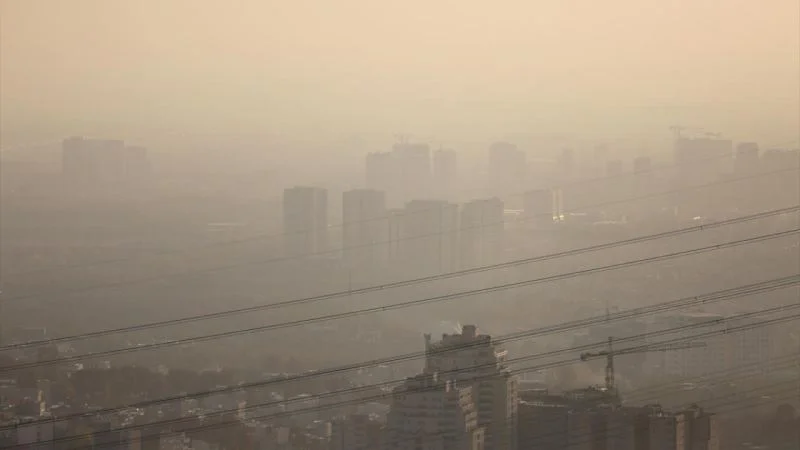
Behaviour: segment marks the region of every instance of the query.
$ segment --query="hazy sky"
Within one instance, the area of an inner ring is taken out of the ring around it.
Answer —
[[[0,37],[2,129],[6,142],[30,138],[34,132],[131,135],[182,131],[311,133],[320,131],[414,133],[488,138],[507,132],[667,132],[666,127],[675,122],[718,130],[734,138],[796,139],[800,117],[800,0],[461,0],[1,0],[2,33]]]

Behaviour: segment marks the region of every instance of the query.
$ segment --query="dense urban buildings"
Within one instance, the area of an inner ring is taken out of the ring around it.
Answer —
[[[175,361],[114,358],[66,364],[59,359],[102,347],[30,344],[49,339],[46,327],[23,327],[3,316],[3,345],[32,347],[0,355],[1,364],[43,364],[16,377],[0,377],[0,446],[46,444],[50,440],[82,436],[87,444],[126,448],[147,442],[165,449],[379,449],[726,450],[722,443],[760,442],[782,450],[776,442],[796,444],[797,414],[774,402],[792,403],[785,395],[750,395],[744,392],[796,380],[796,372],[778,356],[796,350],[796,329],[763,327],[758,320],[744,321],[733,310],[683,311],[623,321],[613,319],[623,301],[632,309],[644,302],[677,297],[676,289],[694,294],[752,276],[763,280],[780,270],[792,271],[796,244],[758,245],[760,267],[748,267],[749,254],[734,252],[683,268],[680,262],[631,269],[631,275],[606,273],[590,282],[497,293],[429,309],[389,323],[370,315],[356,319],[322,321],[266,341],[254,337],[243,358],[226,346],[212,358],[184,342],[172,356]],[[300,290],[343,293],[344,316],[360,308],[361,295],[349,294],[353,286],[375,288],[377,296],[362,298],[372,308],[450,294],[460,290],[571,272],[574,266],[513,264],[513,270],[494,271],[491,265],[627,239],[798,203],[800,152],[741,143],[727,155],[728,141],[703,137],[675,145],[683,150],[660,162],[656,157],[596,152],[590,162],[579,152],[555,152],[555,162],[528,162],[525,151],[511,143],[494,145],[494,170],[483,160],[473,183],[482,193],[457,192],[459,153],[401,141],[386,152],[367,155],[366,182],[287,187],[272,205],[281,239],[272,244],[245,236],[258,280],[244,277],[216,286],[216,275],[198,281],[209,300],[248,298],[255,288],[271,298],[295,298]],[[603,361],[575,361],[582,369],[548,369],[520,382],[518,365],[497,339],[448,318],[484,317],[498,335],[529,329],[553,311],[570,309],[559,321],[605,313],[606,320],[552,341],[514,345],[515,357],[550,349],[553,341],[577,347],[673,329],[688,329],[674,337],[698,346],[648,353],[626,352],[615,361],[617,375],[614,390],[602,385]],[[424,359],[401,364],[353,365],[339,377],[314,382],[319,365],[299,365],[301,359],[352,356],[359,361],[418,349],[401,346],[438,324],[445,334],[426,337]],[[121,141],[66,140],[63,147],[96,149],[62,153],[66,159],[101,154],[96,165],[112,185],[110,174],[123,175],[119,159],[107,158],[126,146]],[[763,230],[783,230],[797,223],[792,214],[779,214],[749,228],[710,230],[695,242],[686,236],[687,248]],[[121,404],[129,405],[172,392],[190,393],[179,401],[98,418],[90,411]],[[731,397],[752,406],[771,398],[768,408],[751,416],[727,416],[718,399]],[[191,220],[201,222],[203,241],[238,222],[204,221],[208,206],[203,202]],[[411,280],[443,275],[435,291],[413,282],[405,292],[379,288],[385,280]],[[656,389],[648,401],[632,401],[628,394],[656,382],[676,384],[665,395]],[[158,422],[181,419],[200,429],[225,424],[218,433],[160,428]],[[636,258],[673,251],[669,242],[651,242],[627,256]],[[483,196],[493,177],[506,177],[518,187],[495,196]],[[122,342],[126,349],[171,344],[181,338],[166,333],[158,339]],[[693,173],[716,185],[701,194],[681,194]],[[707,173],[685,169],[718,152],[727,162]],[[607,263],[606,252],[576,255],[581,267]],[[282,323],[283,308],[273,308],[268,319],[251,315],[257,325]],[[13,258],[36,257],[43,246],[32,240]],[[246,218],[252,209],[269,208],[260,198],[256,208],[231,208],[224,214]],[[285,348],[291,357],[264,356],[264,348]],[[67,414],[88,414],[91,420],[50,420]],[[735,371],[749,377],[732,383],[719,374]],[[269,380],[267,389],[238,388],[254,381]],[[452,273],[475,268],[480,276],[469,278]],[[305,321],[311,314],[297,312],[286,321]],[[697,341],[691,328],[715,334]],[[326,316],[329,306],[321,302],[313,316]],[[748,421],[774,433],[747,430]],[[710,379],[707,383],[684,382],[695,377]],[[793,300],[788,290],[777,298]],[[209,361],[227,361],[208,369]]]
[[[0,0],[0,450],[800,450],[800,0],[743,1],[445,1]]]

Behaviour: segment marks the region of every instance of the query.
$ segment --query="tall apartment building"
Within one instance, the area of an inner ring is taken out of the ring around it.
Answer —
[[[479,427],[472,386],[461,387],[457,381],[441,379],[434,373],[424,373],[406,380],[403,385],[394,389],[390,411],[387,416],[384,446],[384,450],[480,450],[484,448],[484,430]]]
[[[489,149],[489,159],[488,174],[489,192],[507,201],[511,199],[511,195],[524,190],[527,183],[527,155],[514,144],[506,142],[496,142],[491,145]]]
[[[452,200],[457,185],[458,177],[457,154],[454,150],[444,149],[439,149],[433,153],[433,186],[436,193],[442,198]]]
[[[382,263],[388,259],[389,243],[389,223],[387,215],[385,192],[368,189],[357,189],[343,193],[342,209],[343,225],[342,229],[343,235],[343,260],[352,267],[362,267],[369,264]]]
[[[599,449],[618,450],[719,450],[719,439],[715,416],[697,408],[675,412],[664,411],[658,404],[642,407],[616,406],[611,403],[598,403],[578,395],[555,395],[538,393],[532,398],[525,392],[526,401],[520,404],[520,421],[518,429],[519,450],[595,450]]]
[[[65,178],[72,184],[93,185],[99,183],[121,183],[140,180],[147,176],[151,171],[146,148],[136,146],[126,146],[124,141],[120,140],[90,139],[82,137],[72,137],[65,139],[62,143],[62,172]]]
[[[283,195],[283,214],[285,255],[289,257],[310,256],[327,250],[328,216],[327,191],[321,188],[300,186],[285,189]]]
[[[457,266],[458,228],[458,205],[439,200],[414,200],[407,203],[405,209],[393,213],[390,226],[395,240],[392,244],[394,248],[393,252],[398,262],[408,268],[427,274],[447,272],[454,270]]]
[[[504,250],[505,240],[504,203],[496,197],[487,199],[472,200],[462,206],[459,232],[460,250],[460,266],[465,268],[491,264],[500,260]]]
[[[684,138],[675,139],[673,149],[674,162],[678,167],[679,183],[690,186],[712,182],[718,179],[719,175],[727,171],[732,165],[733,146],[732,141],[723,139],[701,138]]]
[[[491,336],[478,334],[475,325],[466,325],[460,334],[443,334],[441,341],[433,342],[430,335],[425,335],[426,355],[424,374],[437,373],[472,385],[478,413],[478,425],[485,430],[485,449],[490,450],[499,450],[516,449],[518,386],[516,378],[509,372],[505,364],[508,352],[492,341]]]
[[[565,404],[550,404],[539,402],[520,401],[518,408],[518,431],[517,446],[519,450],[564,450],[567,444],[568,414],[569,410]]]
[[[427,197],[431,193],[432,185],[431,152],[428,144],[417,144],[405,142],[401,142],[394,145],[390,152],[369,153],[366,158],[366,179],[368,188],[385,192],[387,197],[387,204],[394,206],[399,206],[412,199]]]

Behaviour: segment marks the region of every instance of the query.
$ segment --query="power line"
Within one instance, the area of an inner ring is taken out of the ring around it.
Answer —
[[[7,297],[4,301],[12,301],[27,300],[52,295],[62,296],[79,293],[89,292],[101,289],[115,288],[181,277],[212,273],[246,267],[296,260],[316,256],[337,254],[342,251],[352,250],[408,241],[418,240],[461,232],[496,225],[507,224],[507,221],[463,227],[431,233],[397,238],[384,241],[374,242],[295,256],[284,256],[262,260],[250,261],[206,268],[156,275],[138,279],[97,284],[79,288]],[[565,213],[579,212],[588,209],[649,199],[669,195],[680,192],[689,191],[736,182],[748,179],[761,177],[789,171],[798,171],[798,168],[786,168],[775,171],[733,179],[727,179],[703,185],[677,189],[625,199],[606,202],[565,211]],[[536,219],[537,215],[516,220],[522,222]],[[368,219],[372,220],[386,220],[384,219]]]
[[[477,295],[500,291],[547,282],[555,281],[630,267],[728,248],[789,236],[800,232],[800,228],[773,233],[687,250],[581,270],[471,290],[420,299],[383,306],[369,308],[268,325],[236,330],[138,346],[90,353],[65,358],[58,360],[48,360],[9,366],[0,369],[0,374],[11,371],[61,363],[71,363],[87,359],[162,348],[188,343],[193,343],[271,330],[294,327],[355,316],[406,308],[431,303],[436,303],[457,298]]]
[[[144,257],[178,254],[215,247],[241,244],[266,239],[273,239],[291,235],[308,233],[313,230],[301,230],[271,234],[259,234],[254,236],[199,246],[189,249],[156,252],[151,255],[110,259],[80,264],[65,264],[27,271],[13,272],[6,275],[13,276],[26,275],[63,269],[68,270],[120,263],[129,261]],[[667,169],[680,167],[684,165],[692,165],[715,160],[733,158],[733,155],[717,155],[708,158],[704,158],[689,162],[677,163],[652,167],[644,170],[627,172],[613,175],[582,180],[551,186],[543,189],[553,190],[605,181],[632,176],[642,175]],[[369,218],[353,221],[344,222],[327,227],[330,228],[339,228],[345,225],[357,224],[383,220],[383,218]],[[422,209],[424,210],[406,212],[398,215],[405,216],[428,213],[438,209]],[[510,194],[511,197],[517,197],[524,196],[526,192]],[[770,173],[753,175],[753,178],[764,176]],[[705,185],[688,188],[695,189],[705,187]],[[752,177],[741,177],[739,180],[746,180]],[[784,168],[777,172],[784,172]],[[312,255],[301,255],[301,257]]]
[[[128,409],[145,407],[200,396],[205,396],[297,381],[309,378],[339,373],[356,368],[402,361],[427,356],[427,352],[417,352],[411,355],[404,355],[337,368],[298,376],[291,379],[262,381],[206,391],[200,393],[184,394],[174,397],[148,401],[117,407],[60,417],[59,420],[64,420],[108,414]],[[723,294],[709,294],[691,298],[702,299],[702,304],[770,291],[796,285],[800,282],[800,275],[791,283],[774,284],[770,286],[765,285],[758,292],[747,287],[730,289]],[[684,330],[707,327],[719,322],[708,322],[706,323],[694,323],[617,339],[617,344],[671,334]],[[561,327],[547,327],[512,334],[491,340],[496,345],[538,335],[545,335],[568,330],[577,326],[565,325]],[[594,349],[606,343],[598,343],[584,344],[511,359],[506,363],[556,356],[566,353]],[[746,324],[720,331],[713,331],[702,335],[675,338],[670,341],[646,344],[635,349],[683,341],[697,337],[705,337],[772,324],[764,322]],[[800,304],[789,304],[730,317],[728,320],[738,320],[800,308]],[[381,386],[390,386],[405,379],[401,379],[322,395],[338,395],[346,391],[370,389]],[[457,353],[484,344],[478,341],[436,353],[438,354]],[[478,366],[453,371],[476,370]],[[576,359],[570,359],[566,361],[573,364]],[[645,314],[650,314],[663,311],[650,311]],[[784,317],[779,320],[790,320]]]
[[[651,306],[635,308],[610,315],[602,315],[524,331],[493,338],[493,342],[500,344],[513,342],[522,339],[567,331],[610,321],[616,321],[655,314],[700,305],[705,305],[731,299],[761,294],[794,286],[800,285],[800,273],[796,275],[704,294],[661,303]],[[142,408],[189,398],[202,397],[235,391],[306,380],[323,376],[340,374],[361,368],[414,360],[427,356],[425,351],[385,358],[376,359],[298,375],[284,379],[259,381],[241,384],[231,387],[220,388],[139,402],[122,406],[65,416],[61,419],[77,418],[112,413],[131,408]],[[481,344],[477,343],[461,346],[452,351],[462,351]]]
[[[647,344],[641,347],[658,346],[730,333],[782,323],[800,318],[800,313],[788,316],[775,318],[728,328],[724,330],[718,330]],[[282,417],[288,414],[300,414],[338,407],[353,403],[360,404],[373,400],[385,399],[386,393],[372,396],[306,408],[299,411],[283,412],[258,418],[263,419],[273,419]],[[536,359],[593,348],[603,345],[604,341],[596,343],[568,348],[511,359],[508,362]],[[374,389],[383,386],[389,387],[403,380],[369,385],[364,387],[352,388],[304,397],[298,400],[306,401],[311,398],[317,399]],[[649,337],[674,333],[678,331],[709,326],[708,322],[698,324],[691,324],[673,328],[619,339],[617,342],[625,342],[645,339]],[[274,401],[231,410],[217,411],[203,415],[205,417],[223,417],[228,414],[290,403],[292,399],[288,401]],[[734,320],[753,317],[764,314],[770,314],[800,308],[798,304],[790,304],[751,313],[740,314],[729,319]],[[158,425],[177,424],[193,420],[195,417],[182,417],[122,428],[122,430],[142,429]],[[529,371],[557,367],[562,365],[575,363],[575,359],[571,358],[556,362],[548,363],[519,370]],[[493,367],[495,363],[474,366],[443,372],[445,374],[455,374],[474,371],[482,367]],[[57,442],[70,441],[84,438],[84,436],[68,436],[63,438],[58,438],[48,442]],[[470,377],[470,381],[495,378],[500,374],[494,373],[488,376]],[[94,432],[90,436],[97,436],[109,433],[108,431]],[[412,392],[427,390],[423,388]]]
[[[796,275],[709,293],[661,303],[653,306],[636,308],[613,314],[572,321],[556,325],[542,327],[493,338],[493,343],[502,344],[532,337],[558,333],[599,323],[606,323],[610,320],[614,321],[650,315],[698,305],[703,305],[736,298],[755,295],[782,289],[800,284],[800,273]],[[142,408],[184,399],[202,397],[253,388],[261,388],[275,384],[291,383],[328,375],[342,374],[360,368],[413,360],[426,356],[427,352],[423,351],[386,358],[377,359],[294,376],[284,379],[259,381],[241,384],[231,387],[220,388],[134,403],[122,406],[93,411],[89,413],[79,413],[61,417],[64,420],[112,413],[134,408]],[[461,346],[451,351],[456,352],[479,346],[480,342]]]
[[[643,242],[713,229],[726,226],[793,212],[800,211],[800,206],[793,206],[711,223],[699,225],[621,240],[570,250],[456,271],[360,288],[314,296],[217,312],[124,327],[44,340],[1,346],[0,351],[81,340],[126,332],[138,331],[237,315],[253,312],[282,308],[337,298],[363,294],[447,279],[538,262],[604,250]]]
[[[791,392],[787,389],[782,389],[778,391],[771,391],[771,389],[789,384],[789,382],[781,382],[776,384],[768,386],[763,386],[747,390],[740,393],[729,394],[713,400],[715,401],[730,398],[731,400],[708,407],[704,406],[703,410],[710,408],[714,410],[711,414],[716,416],[721,414],[717,408],[727,406],[733,406],[741,403],[747,410],[754,399],[750,398],[738,399],[741,394],[750,394],[759,393],[766,391],[773,395],[781,394]],[[578,438],[588,438],[568,443],[570,446],[584,444],[592,442],[596,436],[590,432],[577,435]],[[617,426],[611,427],[606,429],[605,437],[609,436],[609,431],[618,431],[627,427],[624,423]],[[545,433],[536,437],[539,439],[557,436],[562,434],[556,430],[555,432]],[[735,409],[723,410],[722,413],[728,413],[741,408],[733,408]],[[685,403],[684,408],[690,408],[694,403]]]
[[[644,387],[625,393],[625,398],[624,403],[629,403],[631,396],[638,401],[651,398],[658,392],[669,388],[670,386],[654,386],[650,387]],[[771,368],[786,368],[794,366],[797,355],[794,354],[788,353],[778,357],[769,359],[766,363]],[[724,370],[726,374],[742,373],[744,378],[750,378],[754,369],[758,370],[764,366],[765,362],[755,362]],[[672,381],[667,384],[683,384],[712,379],[714,378],[710,376],[718,372],[711,373],[692,377],[681,377],[679,381]]]

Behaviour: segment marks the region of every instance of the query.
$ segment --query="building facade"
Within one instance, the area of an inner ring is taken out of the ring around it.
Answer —
[[[320,188],[299,186],[283,190],[283,215],[285,256],[290,257],[307,257],[327,251],[328,215],[327,190]]]

